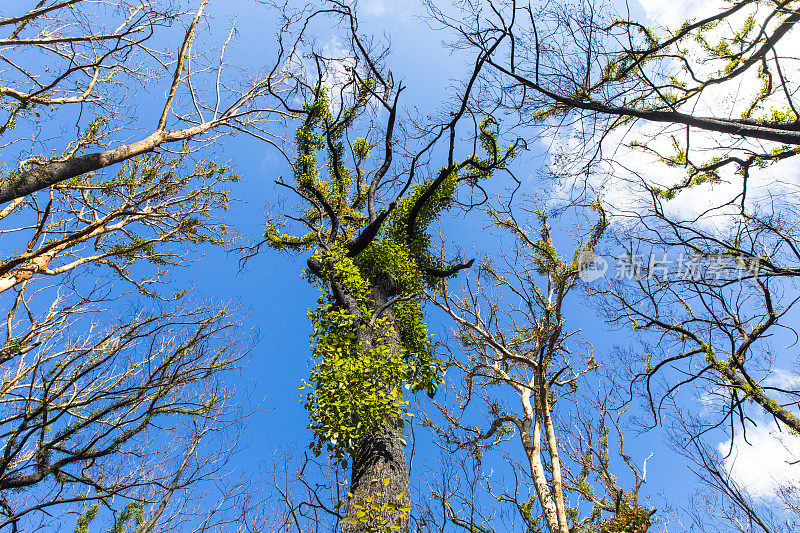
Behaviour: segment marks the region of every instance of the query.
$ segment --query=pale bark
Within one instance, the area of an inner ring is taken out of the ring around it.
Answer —
[[[120,145],[114,148],[100,152],[51,161],[7,178],[0,180],[0,204],[19,198],[77,176],[111,166],[140,155],[151,152],[163,144],[195,137],[217,125],[214,121],[196,126],[171,132],[156,132],[136,142]]]
[[[521,399],[525,415],[523,426],[529,426],[520,431],[520,437],[528,459],[531,474],[538,497],[549,529],[551,533],[562,533],[559,524],[558,512],[545,473],[541,458],[541,418],[538,410],[534,410],[531,400],[531,389],[527,388],[522,392]],[[531,438],[529,431],[531,422],[533,425],[533,437]]]
[[[553,422],[547,397],[547,388],[543,385],[540,390],[541,390],[539,401],[546,435],[546,441],[552,469],[552,482],[559,527],[560,533],[568,533],[569,531],[564,501],[563,490],[562,473],[557,441],[555,434]]]

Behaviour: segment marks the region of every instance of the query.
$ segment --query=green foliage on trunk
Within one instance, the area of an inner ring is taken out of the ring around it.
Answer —
[[[303,235],[284,234],[280,223],[268,223],[265,232],[266,243],[278,250],[313,250],[311,261],[318,267],[306,277],[322,291],[317,308],[308,313],[314,327],[310,342],[315,363],[308,381],[301,388],[310,388],[304,405],[309,412],[314,439],[310,446],[317,455],[325,449],[346,466],[346,457],[353,454],[362,436],[387,428],[400,429],[411,415],[403,391],[434,393],[444,377],[443,363],[433,354],[419,297],[422,291],[452,274],[431,253],[428,225],[453,205],[459,182],[473,185],[504,165],[514,152],[513,147],[501,152],[487,122],[480,126],[480,140],[487,154],[486,159],[474,156],[441,169],[436,176],[409,185],[404,195],[371,217],[367,208],[370,191],[363,169],[372,151],[368,140],[359,138],[351,143],[345,135],[367,104],[375,85],[370,81],[359,81],[350,105],[334,116],[326,87],[317,84],[313,92],[313,101],[303,107],[304,120],[295,133],[297,152],[293,166],[296,192],[310,204],[300,218],[309,232]],[[352,252],[358,234],[377,220],[383,222],[364,248]],[[340,301],[344,292],[348,301]]]

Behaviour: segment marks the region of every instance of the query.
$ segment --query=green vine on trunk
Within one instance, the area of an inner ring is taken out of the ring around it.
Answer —
[[[368,139],[347,140],[356,118],[364,111],[375,88],[374,80],[358,80],[349,105],[334,116],[327,89],[319,83],[312,91],[313,100],[297,113],[304,117],[295,134],[297,154],[293,164],[295,186],[289,186],[308,203],[301,217],[291,217],[305,226],[305,235],[284,234],[282,224],[271,220],[266,226],[264,242],[275,250],[313,251],[306,278],[321,290],[318,306],[308,314],[313,326],[310,343],[315,364],[301,389],[310,388],[304,406],[309,412],[313,440],[309,446],[318,456],[325,450],[346,467],[347,457],[353,455],[362,437],[389,429],[401,429],[412,415],[404,391],[426,391],[432,398],[443,379],[444,366],[432,351],[419,296],[424,290],[455,274],[466,265],[442,264],[430,251],[429,224],[453,205],[461,181],[473,186],[502,167],[514,154],[516,145],[505,150],[498,148],[491,120],[480,124],[479,138],[487,157],[472,156],[461,162],[453,162],[432,177],[408,185],[406,192],[376,213],[366,209],[371,202],[377,203],[376,188],[367,182],[379,172],[366,173],[363,169],[372,150]],[[385,155],[381,166],[388,169],[389,155]]]

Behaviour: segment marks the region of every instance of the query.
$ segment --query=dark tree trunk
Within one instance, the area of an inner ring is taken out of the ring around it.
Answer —
[[[350,518],[343,523],[341,533],[364,533],[370,531],[383,531],[392,526],[391,531],[409,532],[410,484],[402,429],[385,428],[362,437],[352,458],[351,482],[349,491],[352,495],[348,501],[346,515]],[[394,313],[385,305],[396,291],[396,280],[389,276],[382,276],[372,286],[372,296],[375,310],[384,309],[382,313],[392,324],[395,320]],[[396,328],[386,331],[374,331],[373,336],[380,336],[400,350],[401,341]],[[387,383],[385,388],[402,387],[400,383]]]
[[[377,531],[382,531],[389,526],[400,526],[392,531],[409,532],[409,511],[403,511],[399,507],[410,507],[410,482],[401,430],[388,429],[377,435],[370,435],[363,437],[353,458],[350,492],[352,493],[347,506],[347,516],[352,517],[343,524],[342,533],[359,533],[375,531],[374,527],[385,523],[384,527],[378,527]],[[352,518],[358,519],[357,523],[352,524]],[[362,522],[359,511],[364,513]]]

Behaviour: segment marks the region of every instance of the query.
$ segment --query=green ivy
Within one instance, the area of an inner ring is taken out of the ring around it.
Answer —
[[[363,436],[389,428],[402,429],[411,415],[404,393],[425,391],[432,397],[443,378],[444,365],[433,353],[419,296],[425,288],[441,282],[441,277],[431,276],[431,271],[447,269],[430,251],[431,236],[426,232],[431,222],[452,206],[460,181],[473,185],[487,177],[514,155],[514,148],[499,149],[489,120],[480,124],[479,139],[486,157],[474,156],[443,168],[434,176],[415,184],[393,206],[376,237],[353,258],[348,255],[347,246],[365,226],[369,218],[364,211],[368,189],[362,165],[370,156],[371,143],[362,137],[354,140],[347,151],[345,134],[374,92],[373,80],[360,81],[350,106],[333,115],[328,90],[320,83],[312,90],[312,97],[299,114],[304,117],[295,134],[297,151],[292,163],[296,190],[313,205],[300,215],[308,233],[301,235],[286,234],[280,222],[270,221],[264,229],[265,243],[276,250],[311,251],[316,271],[305,276],[319,288],[322,294],[316,308],[308,313],[313,326],[311,344],[314,366],[301,389],[308,389],[305,403],[314,437],[309,447],[317,454],[327,451],[344,465]],[[391,310],[378,308],[372,291],[387,279],[392,279]],[[346,307],[334,299],[334,283],[356,302]],[[326,220],[336,217],[336,234]]]
[[[331,272],[323,271],[323,278],[335,277],[358,302],[359,312],[369,321],[360,325],[350,313],[336,304],[324,283],[317,283],[323,293],[317,308],[309,313],[313,328],[311,339],[312,354],[316,362],[309,379],[301,388],[312,387],[307,395],[305,407],[309,411],[314,439],[310,447],[317,455],[326,450],[346,465],[346,456],[353,453],[362,435],[388,427],[400,429],[411,415],[403,393],[406,388],[415,393],[425,389],[432,397],[443,377],[443,364],[433,355],[420,303],[416,298],[397,302],[393,308],[394,320],[390,321],[386,316],[375,317],[369,290],[373,278],[367,277],[354,261],[341,251],[327,256],[320,255],[323,264],[332,265]],[[357,329],[371,327],[373,333],[371,347],[358,342]],[[379,263],[387,269],[372,268],[373,277],[382,272],[395,274],[391,261]],[[410,274],[409,262],[395,261],[396,265]],[[414,295],[404,286],[404,294],[410,297]],[[399,346],[391,340],[397,336],[401,339]],[[359,264],[366,262],[359,253]],[[417,268],[415,278],[421,278]]]
[[[408,366],[401,351],[379,337],[371,348],[366,349],[356,341],[353,317],[333,304],[325,303],[309,314],[313,325],[314,356],[318,361],[313,369],[309,380],[314,389],[308,394],[306,406],[311,415],[314,440],[311,447],[317,455],[327,443],[329,453],[346,463],[345,454],[353,452],[360,437],[367,431],[374,431],[387,426],[401,429],[405,417],[410,416],[399,384],[404,382],[408,374]],[[391,328],[384,318],[380,327]]]
[[[100,501],[85,508],[84,512],[78,515],[77,521],[74,529],[74,533],[88,533],[90,524],[94,521],[100,508]],[[85,497],[85,494],[81,495]]]
[[[596,531],[598,533],[640,533],[648,530],[652,522],[651,515],[647,510],[639,506],[631,505],[626,497],[616,514],[612,517],[600,523]]]

